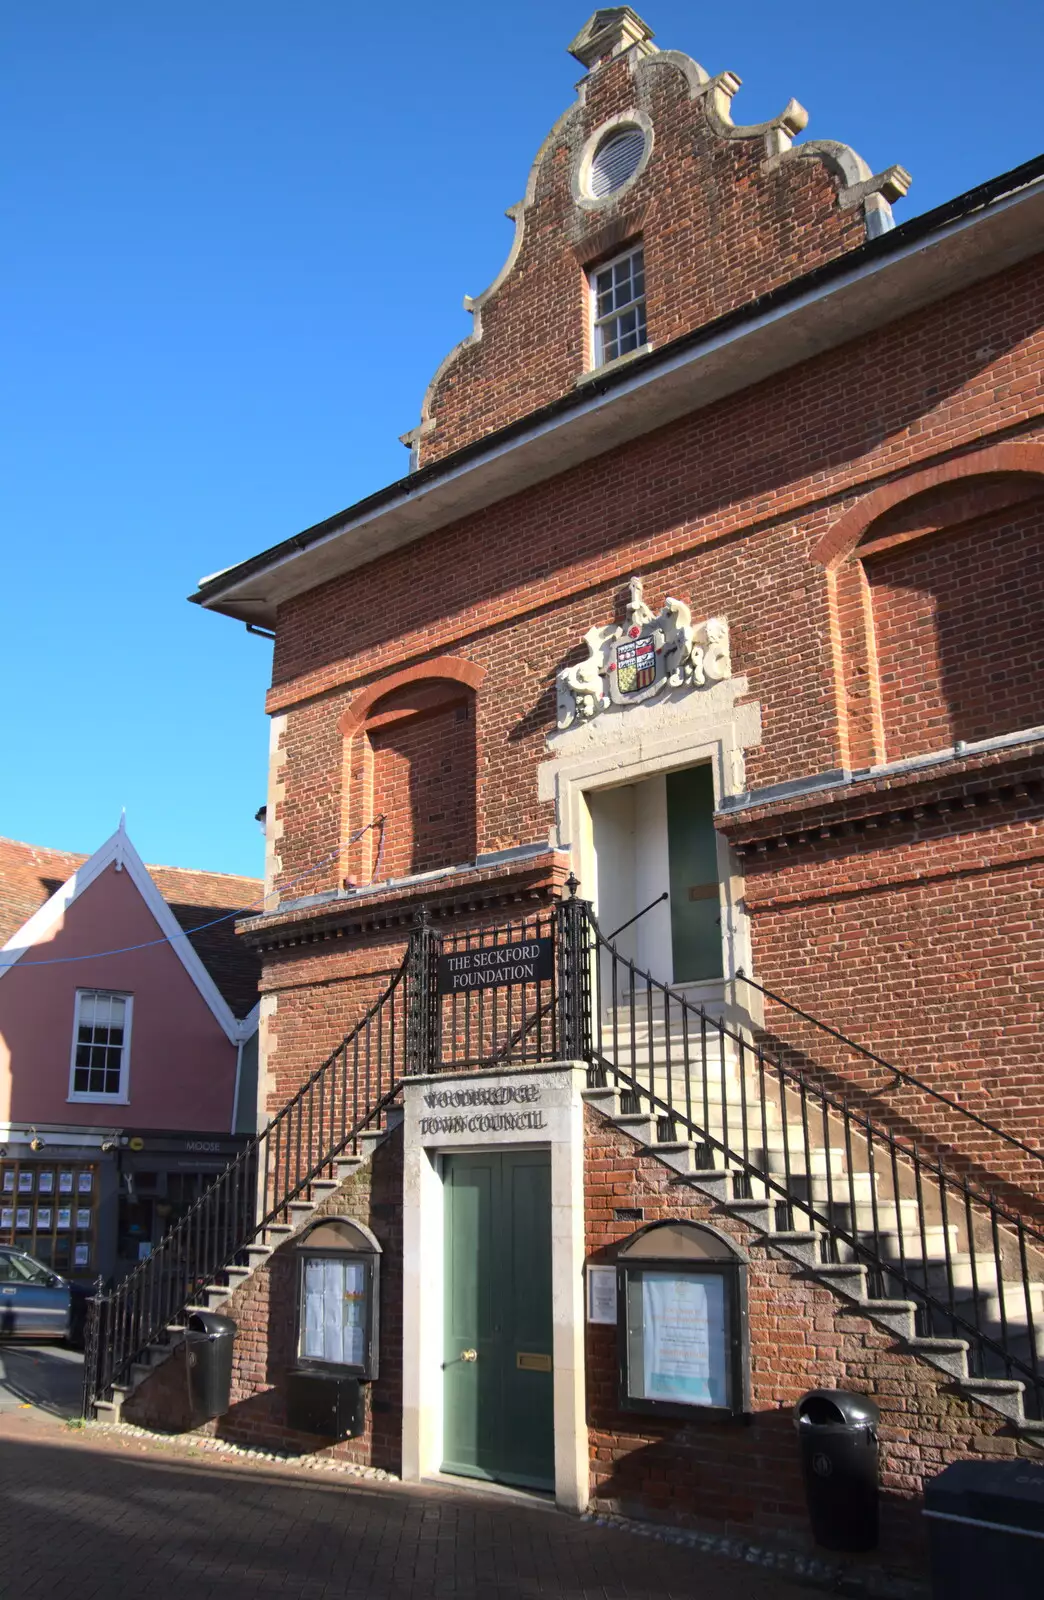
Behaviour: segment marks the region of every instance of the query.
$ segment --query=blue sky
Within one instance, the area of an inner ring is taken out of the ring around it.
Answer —
[[[581,73],[563,48],[589,12],[545,0],[514,7],[404,0],[389,14],[335,0],[8,0],[2,30],[5,83],[0,123],[6,170],[0,184],[5,246],[0,318],[7,380],[0,403],[0,514],[3,537],[0,634],[4,679],[0,833],[66,849],[93,850],[127,809],[129,831],[147,861],[260,873],[263,842],[252,816],[265,796],[269,644],[184,602],[197,580],[323,518],[407,470],[398,435],[414,424],[431,370],[468,327],[461,296],[479,292],[499,269],[512,235],[503,210],[521,196],[532,157]],[[784,7],[755,0],[740,9],[651,0],[640,6],[662,47],[684,49],[712,72],[732,68],[745,83],[732,108],[737,121],[762,121],[795,95],[811,113],[808,136],[845,139],[876,169],[899,160],[915,177],[901,220],[1029,158],[1044,148],[1039,77],[1044,21],[1040,0],[997,0],[989,6],[918,0],[865,7]]]

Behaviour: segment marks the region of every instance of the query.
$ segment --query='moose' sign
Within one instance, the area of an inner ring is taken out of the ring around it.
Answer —
[[[553,975],[553,938],[544,937],[508,945],[497,945],[440,955],[437,964],[437,990],[440,995],[457,993],[482,988],[548,981]]]

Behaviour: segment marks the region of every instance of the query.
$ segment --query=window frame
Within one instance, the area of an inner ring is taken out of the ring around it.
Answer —
[[[640,238],[612,257],[602,260],[587,269],[591,346],[593,370],[598,370],[617,361],[629,358],[648,347],[647,292],[645,277],[644,242]],[[601,274],[636,256],[641,258],[642,294],[622,304],[603,316],[599,316],[598,307],[599,292],[596,281]],[[606,354],[605,327],[635,307],[640,307],[640,326],[641,336],[633,349],[619,352],[611,356]]]
[[[129,1076],[133,1013],[133,993],[92,987],[75,990],[75,996],[67,1103],[129,1104]],[[100,996],[122,1000],[125,1006],[119,1089],[116,1094],[94,1091],[78,1091],[75,1087],[79,1041],[81,1003],[84,998]]]

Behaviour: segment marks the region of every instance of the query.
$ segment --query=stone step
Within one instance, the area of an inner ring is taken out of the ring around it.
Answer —
[[[941,1370],[956,1378],[963,1379],[968,1376],[968,1342],[964,1340],[915,1335],[908,1341],[912,1349],[920,1356]]]
[[[978,1377],[968,1377],[962,1381],[962,1390],[974,1398],[978,1398],[1003,1414],[1016,1424],[1024,1422],[1024,1408],[1023,1404],[1024,1384],[1016,1380]]]
[[[974,1262],[969,1252],[953,1252],[948,1265],[945,1260],[911,1254],[907,1249],[903,1270],[934,1294],[945,1291],[952,1280],[955,1296],[969,1299],[977,1295],[999,1298],[997,1265],[992,1256],[977,1255]],[[1022,1301],[1025,1310],[1024,1292],[1021,1278],[1004,1278],[1006,1308],[1009,1301]],[[1039,1309],[1044,1315],[1044,1281],[1030,1279],[1030,1302],[1035,1312]]]

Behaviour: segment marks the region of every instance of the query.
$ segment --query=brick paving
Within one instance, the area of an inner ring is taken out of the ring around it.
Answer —
[[[114,1600],[252,1600],[261,1595],[287,1600],[420,1600],[451,1595],[470,1600],[691,1600],[809,1600],[809,1591],[748,1566],[582,1522],[543,1505],[451,1488],[369,1484],[280,1465],[238,1461],[178,1446],[72,1429],[35,1412],[0,1416],[0,1596],[14,1600],[51,1596]]]

